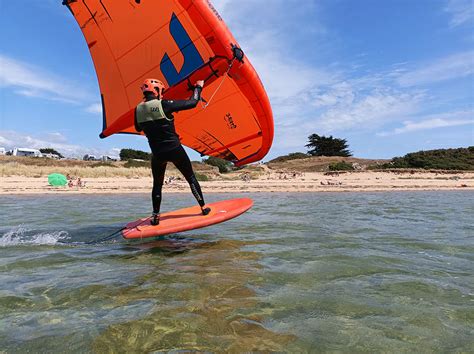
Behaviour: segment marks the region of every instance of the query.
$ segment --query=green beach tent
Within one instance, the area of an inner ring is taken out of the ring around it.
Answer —
[[[65,186],[68,182],[66,176],[65,176],[62,174],[57,173],[53,173],[53,174],[48,175],[48,181],[49,185],[54,186]]]

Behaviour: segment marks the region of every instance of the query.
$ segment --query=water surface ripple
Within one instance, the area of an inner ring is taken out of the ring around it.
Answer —
[[[149,212],[148,195],[38,196],[1,196],[0,203],[0,349],[8,353],[39,352],[122,352],[185,351],[374,352],[471,352],[474,347],[474,205],[472,192],[393,192],[383,193],[290,194],[282,193],[231,195],[218,194],[206,196],[211,201],[234,197],[249,196],[255,200],[255,207],[243,216],[220,225],[144,242],[130,242],[117,238],[109,242],[92,245],[83,244],[107,235],[131,220]],[[165,194],[163,209],[170,210],[193,204],[191,195]]]

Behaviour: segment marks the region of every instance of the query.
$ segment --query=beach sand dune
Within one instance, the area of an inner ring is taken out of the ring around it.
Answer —
[[[221,179],[200,182],[205,193],[246,192],[338,192],[424,190],[474,190],[474,172],[452,173],[422,172],[407,172],[403,173],[371,171],[335,173],[310,172],[304,173],[267,172],[256,177],[249,174],[234,174]],[[48,185],[46,177],[33,177],[9,176],[0,178],[0,194],[82,193],[86,194],[107,193],[150,193],[152,185],[152,177],[112,177],[82,178],[86,186],[80,187],[76,185],[61,187],[53,187]],[[170,183],[164,184],[163,192],[189,192],[189,185],[183,180],[174,179]]]

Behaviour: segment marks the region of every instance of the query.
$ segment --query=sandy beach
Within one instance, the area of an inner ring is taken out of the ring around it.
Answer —
[[[320,172],[310,172],[293,175],[289,173],[268,173],[248,180],[238,179],[223,179],[200,182],[205,193],[246,192],[336,192],[430,190],[474,190],[474,172],[453,173],[427,172],[392,172],[364,171],[327,174]],[[0,178],[0,194],[33,194],[56,193],[88,194],[103,193],[147,193],[151,191],[152,181],[151,177],[138,177],[134,178],[116,177],[82,178],[86,185],[82,187],[73,186],[57,187],[48,186],[47,177],[33,177],[9,176]],[[175,180],[163,186],[164,193],[189,193],[189,186],[185,181]]]

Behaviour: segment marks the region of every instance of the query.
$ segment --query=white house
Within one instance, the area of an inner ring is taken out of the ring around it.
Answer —
[[[5,148],[1,147],[0,148],[0,155],[5,155],[6,153],[6,152]]]
[[[58,155],[50,153],[42,153],[42,157],[54,159],[60,159],[60,157]]]
[[[44,156],[42,154],[39,150],[35,149],[25,148],[14,148],[12,151],[12,155],[15,156],[19,156],[36,157],[40,157]]]
[[[102,155],[101,159],[103,162],[118,161],[119,159],[119,157],[110,156],[106,155]]]

